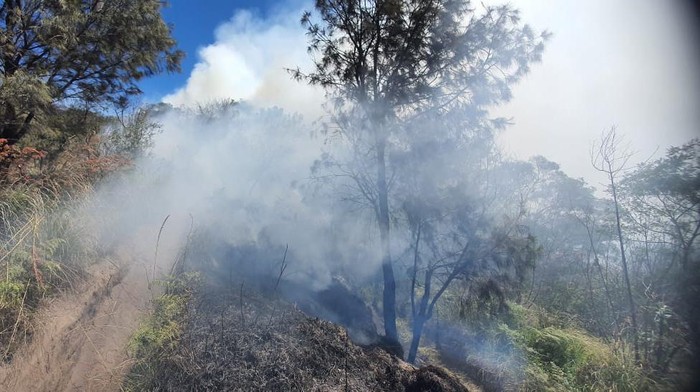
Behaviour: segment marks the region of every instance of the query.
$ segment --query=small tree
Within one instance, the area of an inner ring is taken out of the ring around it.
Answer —
[[[412,321],[412,338],[407,357],[408,362],[415,362],[424,326],[432,317],[437,303],[453,282],[460,280],[468,282],[472,285],[482,286],[483,292],[497,290],[499,295],[511,287],[523,283],[527,271],[533,267],[540,250],[534,238],[516,227],[494,227],[480,219],[477,212],[468,204],[463,204],[460,209],[445,217],[431,216],[417,206],[406,207],[413,211],[406,211],[412,231],[412,257],[410,298]]]
[[[620,185],[626,196],[631,199],[630,207],[637,216],[651,216],[656,218],[648,220],[645,228],[654,233],[670,238],[677,247],[677,251],[682,269],[687,272],[691,267],[692,253],[697,239],[700,235],[700,139],[696,138],[680,147],[672,147],[665,157],[641,166],[625,177]]]
[[[608,191],[612,198],[614,209],[615,222],[617,238],[620,249],[620,253],[627,294],[627,298],[632,325],[632,335],[634,350],[635,361],[639,362],[640,358],[639,353],[638,325],[635,305],[635,301],[633,296],[622,228],[622,223],[620,207],[620,202],[618,199],[618,183],[620,176],[625,169],[632,154],[622,146],[620,138],[618,138],[615,127],[613,127],[601,136],[600,144],[592,149],[591,154],[592,165],[597,170],[605,174],[609,183]]]
[[[160,106],[143,106],[119,113],[116,117],[104,131],[103,150],[108,154],[114,154],[124,156],[132,159],[142,157],[147,154],[153,146],[153,139],[155,135],[161,131],[161,125],[153,120],[154,113]]]

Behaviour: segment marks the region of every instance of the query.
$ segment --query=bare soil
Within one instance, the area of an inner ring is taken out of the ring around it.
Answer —
[[[43,306],[36,318],[35,329],[31,342],[17,352],[10,363],[0,366],[0,384],[7,391],[118,391],[125,373],[130,367],[126,346],[133,331],[138,327],[140,319],[147,309],[149,300],[147,283],[142,270],[138,265],[121,266],[105,261],[90,267],[88,276],[75,291],[54,299]]]

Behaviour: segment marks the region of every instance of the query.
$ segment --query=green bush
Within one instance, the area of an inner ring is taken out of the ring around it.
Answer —
[[[521,391],[635,391],[658,390],[661,386],[652,384],[640,369],[617,355],[602,341],[578,329],[547,327],[541,328],[525,327],[514,333],[527,358],[524,381]]]
[[[644,373],[642,369],[613,349],[613,345],[591,335],[564,318],[552,314],[543,309],[535,307],[526,308],[514,303],[509,303],[507,315],[502,315],[490,325],[483,326],[471,346],[480,341],[467,355],[466,361],[488,376],[479,380],[494,383],[487,390],[498,390],[531,392],[546,392],[575,391],[588,392],[601,391],[611,392],[673,390],[669,386],[660,384]]]

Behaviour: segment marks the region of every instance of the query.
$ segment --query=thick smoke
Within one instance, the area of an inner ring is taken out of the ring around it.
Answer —
[[[379,258],[372,243],[372,223],[362,219],[351,219],[336,201],[337,197],[326,192],[311,175],[310,169],[323,152],[323,139],[312,136],[312,127],[299,116],[287,114],[280,109],[256,109],[245,104],[236,104],[210,116],[198,115],[186,110],[172,110],[155,118],[162,126],[162,132],[156,135],[152,153],[138,160],[130,173],[110,180],[101,187],[90,214],[101,217],[96,229],[105,245],[127,244],[132,255],[145,264],[147,271],[151,272],[150,264],[154,262],[156,244],[159,249],[158,263],[161,270],[170,264],[186,241],[192,227],[206,231],[212,242],[232,247],[249,246],[280,248],[289,247],[289,270],[284,274],[288,278],[320,289],[330,283],[334,270],[341,268],[361,277],[372,273]],[[159,244],[158,234],[166,217]]]
[[[698,64],[697,26],[689,19],[687,7],[675,2],[639,2],[631,0],[616,1],[554,2],[539,0],[518,0],[512,4],[521,10],[523,20],[553,33],[543,61],[513,90],[514,99],[496,113],[514,120],[512,126],[500,135],[499,143],[520,160],[539,154],[558,163],[575,178],[582,177],[593,185],[600,181],[589,162],[590,143],[614,123],[634,141],[639,153],[633,161],[642,161],[672,145],[678,145],[696,135],[700,112],[696,110],[700,80],[696,71]],[[264,14],[241,10],[215,31],[215,41],[199,49],[199,60],[185,85],[163,99],[176,105],[189,105],[221,98],[241,99],[264,106],[276,105],[314,119],[322,114],[323,92],[290,80],[284,69],[310,65],[305,32],[298,22],[303,10],[312,10],[312,1],[294,0],[272,8]],[[501,0],[488,0],[486,4],[503,4]]]
[[[215,42],[200,49],[198,53],[199,60],[192,71],[185,85],[163,99],[163,101],[177,106],[184,105],[192,105],[218,99],[242,99],[262,107],[279,106],[291,111],[300,113],[310,118],[316,118],[322,114],[321,106],[324,99],[324,93],[319,89],[292,80],[284,69],[300,67],[304,69],[311,69],[312,63],[306,49],[308,44],[304,29],[299,25],[299,19],[304,10],[312,8],[307,2],[293,1],[289,4],[270,10],[264,18],[254,12],[245,10],[237,12],[230,20],[217,28],[215,32]]]

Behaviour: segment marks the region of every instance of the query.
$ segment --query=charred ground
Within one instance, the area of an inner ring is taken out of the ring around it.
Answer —
[[[178,320],[183,326],[176,340],[147,363],[137,364],[127,381],[127,386],[133,389],[167,390],[174,391],[215,390],[364,391],[371,390],[394,391],[469,391],[459,379],[443,368],[432,366],[416,368],[390,353],[379,341],[363,347],[353,342],[346,329],[329,321],[304,313],[301,309],[321,311],[318,301],[297,295],[296,303],[285,297],[279,290],[263,291],[260,285],[246,284],[245,279],[235,279],[224,285],[213,282],[202,274],[194,291],[169,291],[164,295],[176,295],[187,292],[188,301]]]

